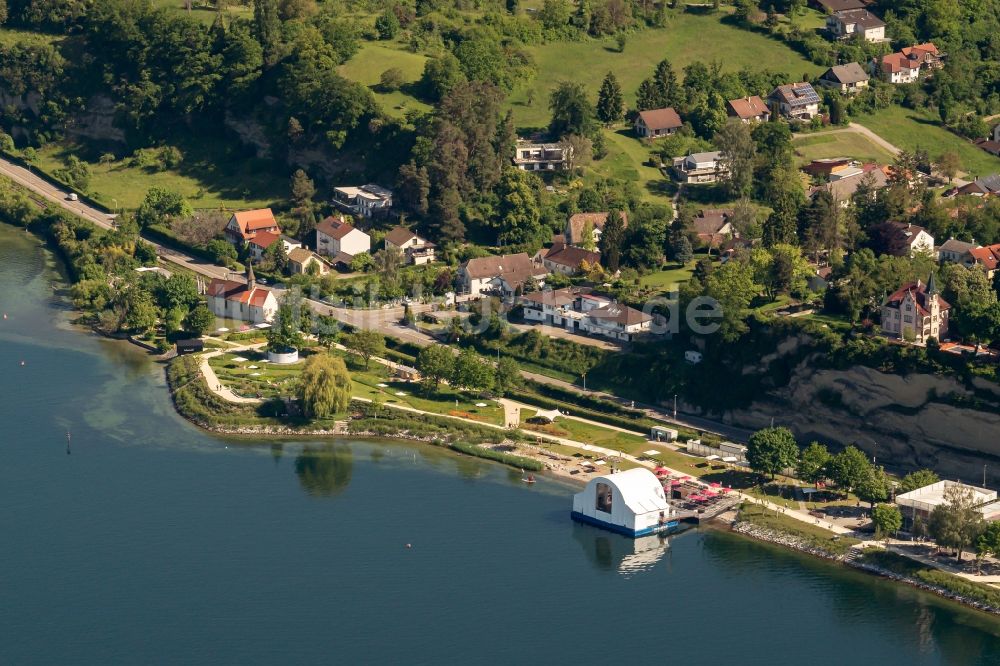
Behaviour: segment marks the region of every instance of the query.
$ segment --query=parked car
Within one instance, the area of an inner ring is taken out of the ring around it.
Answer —
[[[71,193],[67,196],[67,200],[75,202],[78,201],[78,194],[76,193]]]

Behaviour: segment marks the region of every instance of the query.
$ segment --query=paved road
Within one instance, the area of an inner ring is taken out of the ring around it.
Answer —
[[[316,313],[330,315],[352,327],[378,330],[382,334],[425,347],[436,341],[432,336],[414,328],[398,325],[405,308],[400,307],[363,310],[336,307],[308,298],[307,302]],[[54,185],[25,168],[0,157],[0,173],[65,209],[106,229],[112,229],[114,217],[83,201],[68,200],[69,190]],[[148,239],[162,259],[209,278],[245,280],[244,276]],[[743,442],[750,435],[748,431],[694,416],[673,419],[663,409],[650,405],[642,405],[651,417],[692,428],[716,433]],[[625,400],[606,394],[588,391],[567,382],[523,370],[522,375],[540,383],[554,385],[582,395],[594,395],[626,404]],[[415,314],[430,310],[432,305],[414,303],[411,307]]]
[[[64,209],[105,229],[113,229],[115,217],[83,201],[69,201],[69,189],[53,185],[33,172],[6,159],[0,157],[0,173]],[[227,269],[183,253],[146,238],[164,260],[184,267],[198,274],[211,278],[225,279],[235,275]]]

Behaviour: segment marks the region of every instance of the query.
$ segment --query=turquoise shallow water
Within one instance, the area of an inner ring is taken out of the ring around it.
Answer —
[[[1000,664],[1000,623],[929,595],[774,548],[709,530],[636,543],[568,521],[571,488],[546,479],[528,489],[511,470],[424,447],[373,442],[235,442],[208,436],[175,416],[165,392],[162,369],[131,348],[69,329],[46,255],[30,235],[0,226],[0,310],[9,314],[0,330],[0,664],[218,663],[618,663],[630,659],[747,664]],[[71,455],[67,455],[66,430],[72,431]]]

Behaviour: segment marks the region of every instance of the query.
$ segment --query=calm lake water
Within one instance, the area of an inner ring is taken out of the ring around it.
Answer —
[[[511,470],[424,447],[396,443],[228,441],[207,435],[175,416],[165,389],[163,369],[127,345],[108,342],[70,328],[50,258],[31,235],[0,226],[0,358],[0,664],[505,663],[621,662],[630,659],[731,664],[1000,664],[1000,622],[914,590],[723,533],[706,531],[638,543],[569,522],[571,488],[545,479],[528,489]]]

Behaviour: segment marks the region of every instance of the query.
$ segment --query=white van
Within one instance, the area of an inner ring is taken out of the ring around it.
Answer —
[[[77,193],[71,193],[67,196],[67,200],[75,202],[78,201],[78,197]]]

